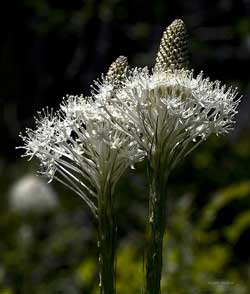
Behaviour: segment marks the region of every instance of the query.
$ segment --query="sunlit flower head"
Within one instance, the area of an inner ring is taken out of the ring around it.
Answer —
[[[123,125],[117,122],[117,128],[122,129],[133,136],[140,145],[142,149],[146,151],[149,157],[154,155],[155,152],[161,152],[162,158],[169,167],[175,166],[178,161],[186,155],[203,141],[211,134],[226,134],[231,130],[234,123],[234,118],[239,100],[235,89],[225,87],[218,81],[212,82],[209,78],[204,78],[202,73],[194,77],[193,71],[181,69],[155,69],[152,73],[146,68],[131,71],[123,87],[118,91],[111,101],[119,114],[123,117],[127,119],[127,124]],[[108,111],[110,116],[113,117],[112,113]]]
[[[40,160],[40,172],[46,176],[51,180],[55,178],[67,186],[85,200],[93,212],[97,212],[95,203],[97,196],[108,184],[112,192],[118,180],[128,167],[143,159],[144,153],[138,146],[138,143],[134,140],[132,136],[128,135],[114,127],[106,111],[101,107],[102,103],[98,103],[90,97],[68,95],[63,101],[58,112],[54,113],[47,110],[40,114],[36,121],[36,127],[34,130],[26,129],[26,135],[21,135],[24,142],[25,155],[31,158],[36,157]],[[109,105],[109,109],[115,114],[116,112],[112,110],[113,106]],[[118,117],[119,121],[123,124],[122,117]]]

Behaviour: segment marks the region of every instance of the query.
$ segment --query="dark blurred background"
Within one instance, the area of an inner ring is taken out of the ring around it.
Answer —
[[[196,73],[204,70],[204,75],[230,85],[237,86],[243,96],[234,131],[227,137],[212,137],[182,163],[172,175],[169,190],[169,206],[162,287],[164,294],[223,293],[250,294],[250,286],[250,100],[250,0],[141,1],[109,0],[98,1],[92,0],[81,1],[51,0],[21,0],[8,2],[0,11],[1,32],[0,63],[0,189],[1,193],[0,216],[0,294],[97,293],[98,285],[95,222],[83,202],[56,182],[48,186],[39,178],[34,177],[37,165],[20,158],[21,151],[14,148],[22,144],[18,136],[19,132],[34,125],[33,116],[37,110],[47,106],[56,108],[65,94],[89,94],[92,81],[106,71],[113,60],[120,55],[126,55],[131,66],[153,65],[163,31],[175,18],[182,18],[186,24],[190,39],[190,64]],[[138,165],[136,172],[128,171],[117,190],[118,237],[117,288],[119,293],[139,293],[142,286],[142,251],[145,246],[144,237],[147,208],[147,188],[143,166]]]

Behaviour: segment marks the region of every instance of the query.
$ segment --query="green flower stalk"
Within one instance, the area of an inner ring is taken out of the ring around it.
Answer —
[[[149,218],[147,230],[147,239],[148,241],[146,255],[146,265],[145,272],[146,276],[145,281],[145,293],[149,294],[154,293],[160,293],[160,283],[162,268],[162,260],[163,240],[166,224],[166,209],[167,185],[168,175],[169,171],[167,165],[163,162],[161,162],[161,155],[156,154],[151,159],[147,161],[148,168],[149,196],[149,213],[148,218]]]
[[[98,223],[98,241],[100,276],[100,294],[115,294],[115,255],[116,223],[114,207],[115,203],[115,188],[118,181],[128,167],[143,159],[144,153],[132,138],[114,127],[102,105],[105,101],[107,109],[115,115],[115,111],[109,101],[116,91],[117,85],[121,82],[123,75],[127,68],[126,58],[120,57],[111,66],[106,76],[94,83],[98,90],[94,97],[69,96],[61,103],[59,112],[54,113],[48,109],[41,112],[36,120],[36,130],[26,129],[26,135],[21,136],[24,141],[25,156],[38,158],[40,162],[40,172],[51,180],[55,179],[62,183],[81,197],[90,208]],[[122,117],[117,117],[121,124],[127,124]]]
[[[125,117],[128,123],[124,125],[118,121],[113,113],[106,109],[116,127],[136,140],[141,149],[145,151],[148,170],[149,196],[149,210],[147,232],[147,245],[145,267],[145,294],[161,294],[160,288],[162,267],[162,250],[163,240],[166,224],[166,210],[167,186],[169,175],[175,166],[212,134],[226,134],[231,130],[239,101],[236,90],[222,86],[219,81],[211,82],[208,78],[204,78],[202,73],[194,76],[193,71],[186,69],[188,62],[187,57],[186,32],[184,24],[181,20],[175,20],[167,29],[163,36],[154,68],[151,72],[148,68],[138,69],[131,69],[128,74],[123,86],[110,101],[116,111],[115,115]]]

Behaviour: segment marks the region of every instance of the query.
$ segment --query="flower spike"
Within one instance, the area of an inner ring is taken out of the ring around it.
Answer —
[[[184,23],[181,19],[177,19],[171,23],[166,29],[161,40],[160,47],[156,59],[155,70],[162,68],[166,69],[170,67],[176,69],[188,68],[188,56],[187,35],[186,28]]]

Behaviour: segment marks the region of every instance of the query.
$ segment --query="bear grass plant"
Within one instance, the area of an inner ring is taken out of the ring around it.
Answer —
[[[240,99],[235,88],[227,88],[218,81],[213,82],[208,78],[204,78],[203,73],[196,75],[189,69],[186,28],[182,20],[176,20],[164,31],[154,68],[130,68],[124,55],[119,57],[111,65],[107,73],[93,83],[91,97],[69,95],[64,98],[58,111],[46,109],[39,113],[35,121],[36,125],[35,130],[27,129],[25,135],[21,134],[24,144],[21,148],[25,149],[24,156],[35,157],[40,161],[40,174],[48,177],[50,182],[54,179],[62,183],[82,198],[91,210],[98,223],[99,276],[100,294],[116,294],[115,283],[116,218],[114,209],[116,184],[129,167],[134,168],[135,163],[145,160],[147,168],[149,192],[149,208],[147,224],[147,243],[145,257],[145,281],[143,290],[144,294],[159,294],[162,269],[162,256],[163,240],[166,224],[166,202],[168,178],[175,166],[212,134],[227,134],[232,128]]]

